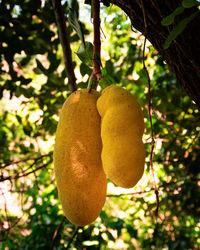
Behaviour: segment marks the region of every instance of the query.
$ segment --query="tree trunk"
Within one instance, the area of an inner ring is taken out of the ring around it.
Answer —
[[[196,104],[200,111],[200,13],[191,21],[180,35],[173,41],[168,49],[163,48],[164,43],[170,32],[181,20],[198,10],[197,8],[193,8],[185,9],[183,13],[175,17],[175,22],[169,26],[164,26],[161,24],[161,20],[173,12],[177,7],[181,5],[181,0],[174,1],[174,0],[163,1],[157,0],[114,0],[108,1],[106,0],[107,3],[110,2],[120,7],[129,17],[132,23],[132,26],[144,34],[145,29],[143,13],[141,3],[143,2],[145,12],[147,28],[146,33],[147,38],[163,57],[163,58],[175,74],[178,80],[188,94]]]

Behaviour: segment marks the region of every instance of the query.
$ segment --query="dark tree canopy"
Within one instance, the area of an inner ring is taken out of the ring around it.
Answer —
[[[200,32],[199,34],[200,26],[200,13],[191,21],[180,35],[173,41],[168,49],[164,49],[163,46],[171,30],[183,19],[189,16],[195,12],[198,8],[193,8],[185,9],[183,13],[175,18],[174,23],[171,25],[166,27],[161,24],[162,19],[171,14],[182,2],[181,0],[175,1],[172,0],[168,1],[150,0],[152,1],[144,0],[137,0],[133,1],[121,0],[114,0],[110,1],[105,1],[115,4],[121,8],[130,18],[132,26],[144,34],[145,28],[143,13],[141,3],[143,2],[146,18],[147,29],[146,30],[146,37],[159,52],[163,56],[163,60],[167,63],[175,74],[178,80],[188,94],[200,109]]]

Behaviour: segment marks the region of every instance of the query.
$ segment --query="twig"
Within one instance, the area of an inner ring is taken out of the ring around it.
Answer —
[[[37,168],[33,170],[23,174],[19,173],[16,174],[11,176],[3,177],[5,176],[0,176],[0,182],[2,182],[8,180],[18,179],[29,175],[33,173],[34,173],[40,169],[41,169],[49,165],[52,161],[51,160],[49,161],[45,164],[41,166],[40,166]]]
[[[107,197],[117,197],[129,195],[134,195],[146,193],[150,192],[154,190],[154,188],[149,189],[151,190],[146,190],[142,191],[144,190],[141,191],[129,193],[114,194],[108,194]]]
[[[99,18],[100,12],[100,4],[99,0],[93,0],[93,39],[94,48],[93,49],[93,71],[90,77],[91,80],[94,76],[94,78],[96,77],[98,82],[101,78],[102,78],[100,64],[101,52],[101,48],[100,29],[100,16]],[[92,82],[90,86],[88,92],[91,92],[92,86]]]
[[[61,0],[52,0],[52,2],[54,9],[56,19],[58,30],[60,42],[62,46],[64,59],[65,69],[67,73],[68,79],[69,88],[71,92],[73,92],[77,90],[75,74],[74,73],[74,68],[72,60],[72,53],[71,51],[69,37],[65,21],[63,10],[61,4]]]
[[[26,159],[24,159],[17,161],[10,162],[6,164],[0,166],[0,170],[1,169],[8,167],[8,166],[20,163],[24,162],[22,163],[29,161],[34,161],[35,162],[43,158],[44,157],[50,156],[54,153],[52,152],[49,153],[44,155],[38,156],[40,157],[30,159],[30,157]]]
[[[78,230],[82,227],[77,227],[74,233],[69,241],[69,242],[66,248],[63,249],[69,249],[74,239],[78,233]]]
[[[53,249],[55,243],[55,240],[57,236],[60,231],[63,224],[65,220],[65,216],[64,215],[58,227],[54,233],[52,240],[52,241],[51,245],[50,250],[54,250]]]
[[[140,194],[147,193],[151,192],[155,190],[154,188],[150,188],[149,190],[143,190],[135,192],[128,193],[112,194],[108,194],[107,197],[117,197],[131,195],[131,196],[134,195]],[[176,185],[176,187],[180,187],[178,186],[180,183],[184,183],[185,181],[185,177],[183,178],[181,178],[173,182],[172,181],[163,183],[163,185],[159,186],[159,189],[161,189],[165,190],[165,188],[173,185]],[[198,178],[196,179],[195,180],[195,181],[199,181],[200,179]],[[175,190],[174,188],[173,190]]]
[[[146,16],[143,0],[141,0],[141,3],[143,15],[145,28],[144,35],[145,36],[143,50],[143,67],[145,71],[148,81],[148,97],[149,101],[148,110],[149,117],[151,130],[151,144],[150,161],[150,167],[153,180],[155,191],[157,205],[155,213],[157,219],[158,216],[159,204],[159,196],[158,189],[155,178],[153,166],[153,155],[155,142],[154,137],[152,121],[151,106],[152,105],[151,100],[151,80],[147,69],[145,63],[145,51],[146,43],[147,27]]]

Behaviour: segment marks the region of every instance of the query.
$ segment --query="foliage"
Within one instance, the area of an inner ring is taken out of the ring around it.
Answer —
[[[188,24],[199,14],[199,10],[195,9],[195,11],[189,16],[182,19],[176,24],[175,25],[170,32],[164,44],[164,49],[168,49],[171,44],[185,29]],[[175,20],[176,16],[177,16],[183,13],[185,9],[189,8],[193,8],[198,6],[200,4],[199,1],[195,0],[183,0],[181,5],[176,8],[171,14],[164,18],[163,18],[162,22],[161,22],[163,26],[168,26],[173,24]]]
[[[102,7],[101,12],[102,28],[107,37],[102,37],[102,57],[103,73],[105,80],[100,82],[102,88],[112,83],[122,86],[137,96],[144,112],[146,129],[144,139],[146,150],[146,172],[142,179],[134,189],[128,190],[116,187],[108,180],[108,195],[106,203],[98,219],[92,224],[80,229],[71,246],[77,249],[146,249],[197,249],[200,245],[200,214],[199,207],[200,189],[199,169],[200,159],[199,154],[200,144],[199,140],[200,126],[199,114],[195,105],[184,92],[175,77],[156,50],[149,43],[146,49],[146,65],[150,74],[153,112],[153,128],[155,136],[154,167],[159,189],[160,206],[159,217],[156,221],[154,215],[156,204],[151,175],[149,171],[150,137],[150,125],[148,115],[148,94],[147,81],[142,62],[142,51],[143,37],[136,31],[131,31],[131,25],[126,16],[114,5],[108,8]],[[0,94],[1,98],[0,105],[0,172],[1,211],[0,216],[1,233],[0,244],[1,249],[50,249],[55,233],[60,224],[60,228],[54,243],[55,249],[62,249],[67,245],[76,228],[66,220],[61,225],[62,217],[61,207],[57,197],[57,191],[54,179],[52,160],[52,154],[59,111],[64,101],[70,93],[67,83],[67,78],[64,68],[61,47],[59,43],[53,10],[50,1],[15,1],[2,0],[0,4],[0,24],[1,34],[0,39],[1,63]],[[78,87],[83,88],[87,86],[91,69],[77,57],[76,53],[81,43],[78,36],[67,22],[78,81]],[[91,42],[90,29],[91,24],[82,24],[83,31],[86,36],[86,41]],[[64,10],[67,15],[69,9],[65,1]],[[69,3],[74,5],[76,0]]]

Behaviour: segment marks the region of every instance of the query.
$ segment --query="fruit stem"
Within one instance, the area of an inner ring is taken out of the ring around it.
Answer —
[[[101,54],[101,49],[100,30],[100,4],[99,0],[93,0],[93,6],[92,4],[93,10],[93,31],[94,29],[93,36],[93,46],[94,44],[93,53],[93,71],[91,75],[91,79],[94,76],[96,76],[98,82],[102,77],[101,72],[100,58]],[[89,88],[89,92],[91,92],[92,87],[92,83]]]

